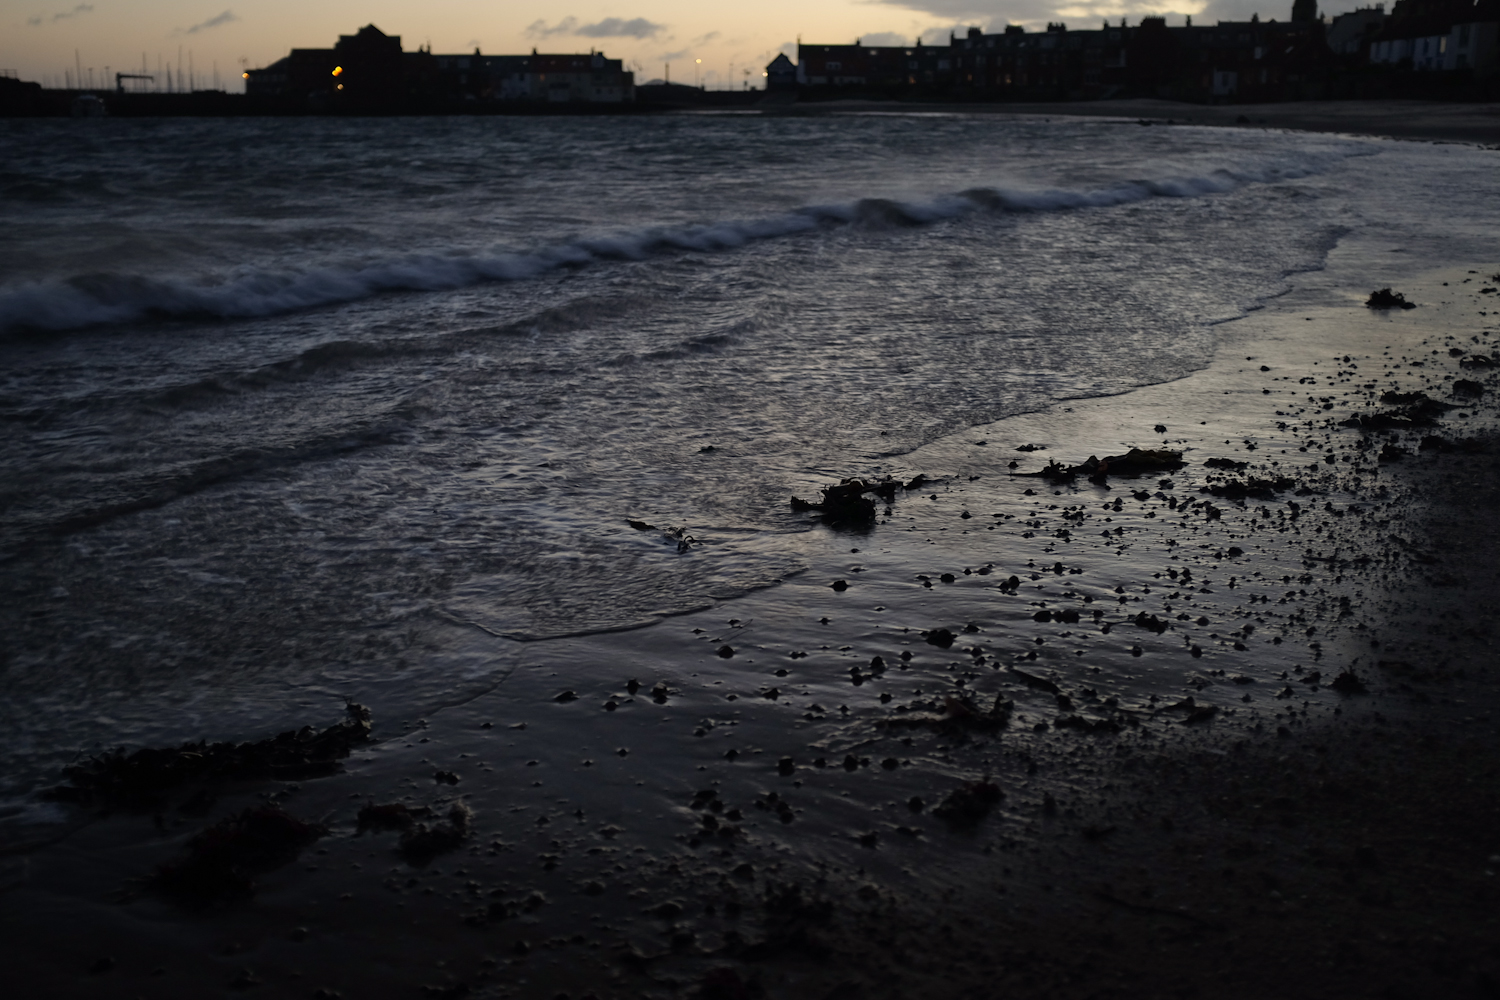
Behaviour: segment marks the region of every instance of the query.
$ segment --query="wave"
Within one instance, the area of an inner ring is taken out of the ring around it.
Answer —
[[[1321,173],[1339,156],[1307,155],[1295,162],[1237,169],[1221,168],[1201,175],[1127,181],[1089,190],[978,187],[921,201],[864,198],[849,202],[808,206],[766,218],[677,227],[656,227],[570,242],[527,252],[461,256],[411,256],[357,267],[298,270],[254,270],[215,283],[112,273],[88,274],[0,289],[0,334],[65,331],[152,319],[253,318],[351,302],[388,292],[450,290],[491,282],[526,280],[562,268],[612,260],[641,260],[660,253],[721,251],[828,227],[895,228],[920,227],[980,212],[1042,212],[1114,207],[1155,198],[1186,198],[1225,193],[1253,184],[1275,183]]]
[[[12,497],[5,533],[7,544],[27,545],[49,537],[67,536],[134,513],[163,507],[180,499],[214,487],[279,468],[285,468],[406,441],[411,433],[412,414],[399,407],[360,424],[272,447],[250,447],[172,469],[147,471],[131,481],[113,483],[108,497],[91,496],[86,491],[77,496],[73,507],[60,510],[50,501],[44,506],[28,504],[29,513]]]

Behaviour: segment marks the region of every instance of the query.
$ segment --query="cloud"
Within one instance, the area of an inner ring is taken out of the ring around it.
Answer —
[[[568,16],[553,25],[549,25],[543,20],[536,20],[524,30],[528,37],[540,38],[555,35],[570,35],[597,38],[627,37],[639,39],[653,38],[665,31],[667,26],[639,17],[627,20],[612,16],[593,24],[580,25],[576,17]]]
[[[70,10],[57,13],[46,19],[39,15],[28,18],[26,22],[27,26],[40,26],[44,21],[54,23],[58,21],[69,19],[84,14],[91,13],[94,9],[93,5],[80,3]]]
[[[906,46],[913,41],[913,37],[892,32],[871,32],[860,37],[863,45],[871,47],[881,47],[885,48]]]
[[[917,11],[958,24],[986,27],[992,32],[1001,31],[1006,24],[1020,24],[1039,27],[1046,23],[1060,21],[1077,28],[1098,28],[1105,18],[1116,24],[1124,16],[1134,24],[1146,15],[1166,15],[1170,23],[1181,24],[1184,14],[1191,13],[1203,23],[1210,23],[1208,16],[1200,15],[1197,8],[1204,6],[1202,0],[1187,0],[1176,10],[1164,10],[1160,0],[864,0],[869,5],[888,6]],[[1208,0],[1210,8],[1244,8],[1246,19],[1251,11],[1259,8],[1263,18],[1274,16],[1283,20],[1290,16],[1290,0]],[[1227,19],[1228,14],[1217,14]]]
[[[527,36],[537,38],[560,34],[573,34],[577,26],[576,18],[569,16],[561,20],[557,25],[549,27],[545,21],[539,19],[528,26],[524,32]]]
[[[1220,20],[1245,21],[1257,13],[1262,21],[1274,18],[1281,22],[1290,19],[1291,0],[1133,0],[855,0],[865,6],[905,9],[940,21],[937,27],[919,28],[924,44],[946,44],[950,31],[961,38],[971,25],[993,33],[1002,31],[1007,24],[1020,24],[1031,30],[1041,30],[1046,23],[1061,22],[1076,30],[1098,29],[1105,20],[1114,25],[1124,18],[1136,25],[1145,16],[1166,16],[1169,25],[1181,25],[1189,14],[1198,25],[1211,25]],[[1318,0],[1319,11],[1330,17],[1367,5],[1369,0]],[[863,35],[864,44],[874,45],[877,39],[894,38],[894,33],[884,32]],[[917,33],[920,22],[913,21],[911,31]]]
[[[581,27],[574,33],[582,36],[598,38],[609,37],[630,37],[638,39],[644,39],[653,37],[665,30],[665,25],[653,23],[643,18],[638,17],[630,20],[623,20],[619,18],[607,18],[595,24]]]
[[[1209,0],[1202,10],[1193,15],[1196,23],[1210,25],[1220,20],[1248,21],[1252,14],[1259,14],[1262,21],[1274,18],[1279,21],[1285,21],[1290,19],[1291,4],[1280,0]],[[1339,14],[1355,10],[1358,5],[1356,0],[1319,0],[1318,8],[1321,13],[1331,18]]]
[[[712,31],[693,39],[691,45],[703,45],[720,37],[721,33],[717,31]]]
[[[240,20],[231,10],[226,10],[220,14],[184,30],[186,34],[194,34]]]
[[[951,36],[965,37],[969,25],[960,23],[944,25],[928,28],[921,31],[920,36],[925,45],[948,45]],[[1008,22],[996,21],[991,26],[989,30],[993,32],[1000,32]]]

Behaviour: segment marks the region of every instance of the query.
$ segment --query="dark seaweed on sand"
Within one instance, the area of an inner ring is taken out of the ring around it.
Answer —
[[[328,833],[327,827],[303,822],[274,806],[266,805],[230,817],[194,836],[186,845],[181,857],[160,867],[148,882],[151,888],[188,905],[202,906],[252,895],[255,887],[254,875],[288,864],[305,847]]]
[[[1408,429],[1433,425],[1454,406],[1433,399],[1419,391],[1401,393],[1387,391],[1380,398],[1380,402],[1394,408],[1370,414],[1356,414],[1343,421],[1341,425],[1367,430]]]
[[[346,719],[320,732],[308,726],[255,742],[185,743],[175,748],[143,748],[129,753],[123,748],[96,756],[63,769],[69,784],[58,786],[44,794],[51,800],[136,808],[157,808],[169,792],[189,783],[268,779],[297,780],[334,773],[354,747],[368,740],[371,726],[371,711],[363,705],[348,703]]]
[[[1264,499],[1272,499],[1276,493],[1292,489],[1297,485],[1296,481],[1286,476],[1262,477],[1251,476],[1243,480],[1230,480],[1220,483],[1213,483],[1200,488],[1200,492],[1227,499],[1238,500],[1249,498]]]
[[[977,826],[1003,798],[1003,794],[998,786],[987,780],[966,783],[948,794],[940,804],[932,810],[933,815],[945,821],[951,828],[962,829]]]
[[[816,959],[826,958],[831,951],[821,932],[834,916],[834,903],[811,893],[804,893],[800,883],[781,884],[773,882],[768,884],[761,902],[764,922],[762,941],[742,944],[737,937],[726,945],[725,953],[744,961],[759,962],[789,953]]]
[[[1371,293],[1366,303],[1367,308],[1378,309],[1388,309],[1392,308],[1409,309],[1416,308],[1416,304],[1407,301],[1402,293],[1394,292],[1388,287]]]
[[[887,718],[879,724],[888,728],[929,728],[951,739],[962,741],[970,733],[987,733],[999,731],[1009,725],[1014,709],[1014,700],[1006,699],[1002,694],[997,696],[991,708],[987,711],[979,707],[969,698],[951,697],[947,698],[941,715],[917,714]]]
[[[473,813],[468,806],[460,802],[451,805],[445,821],[430,824],[422,821],[433,819],[434,811],[428,806],[409,807],[401,803],[378,804],[370,802],[359,811],[356,836],[371,831],[399,831],[401,835],[397,849],[409,863],[416,865],[425,864],[437,855],[457,848],[471,833]]]
[[[358,812],[356,837],[370,831],[407,831],[416,825],[418,821],[432,817],[433,813],[429,806],[409,807],[401,803],[377,804],[371,801]]]
[[[1441,453],[1482,454],[1487,452],[1488,448],[1484,441],[1474,438],[1449,439],[1438,435],[1428,435],[1423,437],[1419,444],[1419,451],[1435,451]]]
[[[438,855],[458,848],[471,833],[473,814],[468,806],[460,802],[452,804],[444,821],[429,824],[421,820],[430,820],[434,814],[430,807],[408,807],[402,803],[378,804],[370,802],[359,811],[357,835],[370,831],[400,831],[401,835],[397,848],[405,860],[414,865],[424,865]]]
[[[873,494],[888,505],[895,503],[897,489],[908,491],[920,488],[930,481],[920,474],[904,484],[889,477],[879,481],[866,481],[855,478],[842,480],[839,484],[822,488],[820,501],[807,501],[793,496],[789,502],[794,511],[817,511],[822,513],[824,522],[834,527],[861,527],[875,524],[877,510],[876,503],[865,494]]]
[[[1094,479],[1102,479],[1108,476],[1124,476],[1131,477],[1168,471],[1175,471],[1185,465],[1181,452],[1167,449],[1142,449],[1132,448],[1125,454],[1101,459],[1096,456],[1091,456],[1081,464],[1069,467],[1053,460],[1038,473],[1022,473],[1055,481],[1073,479],[1080,475]]]

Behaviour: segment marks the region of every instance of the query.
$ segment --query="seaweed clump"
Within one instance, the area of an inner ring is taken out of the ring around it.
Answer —
[[[821,501],[807,501],[793,496],[790,501],[792,509],[798,511],[818,511],[822,513],[824,522],[834,527],[863,527],[875,524],[877,510],[876,503],[864,494],[874,494],[889,504],[894,503],[897,489],[912,490],[920,488],[928,482],[925,476],[919,475],[904,484],[889,478],[876,482],[854,478],[842,480],[839,484],[822,488]]]
[[[970,828],[980,823],[1002,799],[1003,794],[997,785],[987,780],[966,783],[948,794],[940,804],[933,809],[933,815],[945,821],[953,828]]]
[[[1393,292],[1390,287],[1386,287],[1371,293],[1365,304],[1370,309],[1389,309],[1393,308],[1408,309],[1416,308],[1416,304],[1408,301],[1401,292]]]
[[[942,715],[922,714],[890,718],[882,721],[880,725],[889,728],[929,728],[951,739],[961,742],[971,733],[994,733],[1009,726],[1016,704],[1002,695],[998,694],[992,707],[987,711],[979,707],[970,698],[948,697],[944,705]]]
[[[334,773],[354,747],[368,740],[373,718],[368,707],[355,703],[346,705],[347,718],[320,732],[308,726],[255,742],[185,743],[175,748],[143,748],[128,754],[124,748],[98,755],[63,769],[69,784],[58,786],[44,794],[49,800],[137,808],[157,808],[170,791],[190,782],[206,783],[261,779],[300,780]]]
[[[663,537],[676,545],[677,551],[681,553],[688,552],[693,545],[699,544],[698,540],[692,536],[688,535],[686,527],[670,528],[672,527],[661,528],[651,523],[636,519],[627,519],[627,524],[632,528],[639,531],[660,531]]]
[[[430,807],[408,807],[402,803],[376,804],[370,801],[358,814],[357,836],[369,830],[402,832],[397,849],[407,862],[414,865],[426,864],[439,854],[456,849],[471,835],[473,812],[465,803],[457,802],[451,806],[444,821],[429,824],[421,821],[431,819],[434,814]]]
[[[148,882],[153,889],[191,906],[204,906],[254,894],[254,876],[292,862],[304,847],[329,833],[327,826],[305,823],[275,806],[267,805],[244,811],[198,833],[186,844],[183,856],[160,867]]]
[[[1277,493],[1292,489],[1296,484],[1295,480],[1284,476],[1262,477],[1250,476],[1242,480],[1228,480],[1222,483],[1210,484],[1200,488],[1200,492],[1227,499],[1240,500],[1248,498],[1271,499]]]
[[[1355,414],[1343,421],[1341,425],[1367,430],[1408,429],[1433,425],[1438,422],[1438,418],[1455,406],[1435,400],[1420,391],[1401,393],[1388,391],[1382,394],[1380,402],[1394,408],[1370,414]]]
[[[429,806],[409,807],[402,803],[377,804],[370,802],[358,812],[356,836],[362,835],[368,831],[393,831],[404,832],[415,826],[419,820],[431,818],[434,814]]]
[[[1248,467],[1250,463],[1236,461],[1231,459],[1219,457],[1215,457],[1205,460],[1204,465],[1211,468],[1222,469],[1234,472],[1244,472]]]
[[[798,882],[786,884],[771,883],[767,886],[762,902],[764,918],[764,940],[741,946],[732,942],[729,951],[742,961],[762,961],[789,953],[797,953],[813,959],[824,959],[832,952],[821,933],[834,917],[834,904],[828,900],[810,893],[805,896]]]
[[[1033,475],[1055,481],[1073,479],[1080,475],[1097,480],[1102,480],[1108,476],[1125,476],[1129,477],[1178,470],[1185,465],[1180,451],[1165,449],[1144,449],[1132,448],[1125,454],[1101,459],[1092,455],[1083,463],[1069,467],[1053,460],[1039,472],[1024,475]]]

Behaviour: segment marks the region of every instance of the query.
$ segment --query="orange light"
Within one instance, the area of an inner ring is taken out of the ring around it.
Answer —
[[[248,79],[249,74],[247,73],[249,72],[245,72],[241,74],[243,79]]]
[[[332,76],[336,77],[342,74],[343,70],[342,66],[336,66],[332,71]]]
[[[344,85],[342,84],[338,84],[337,86],[337,90],[342,90],[344,89]]]

